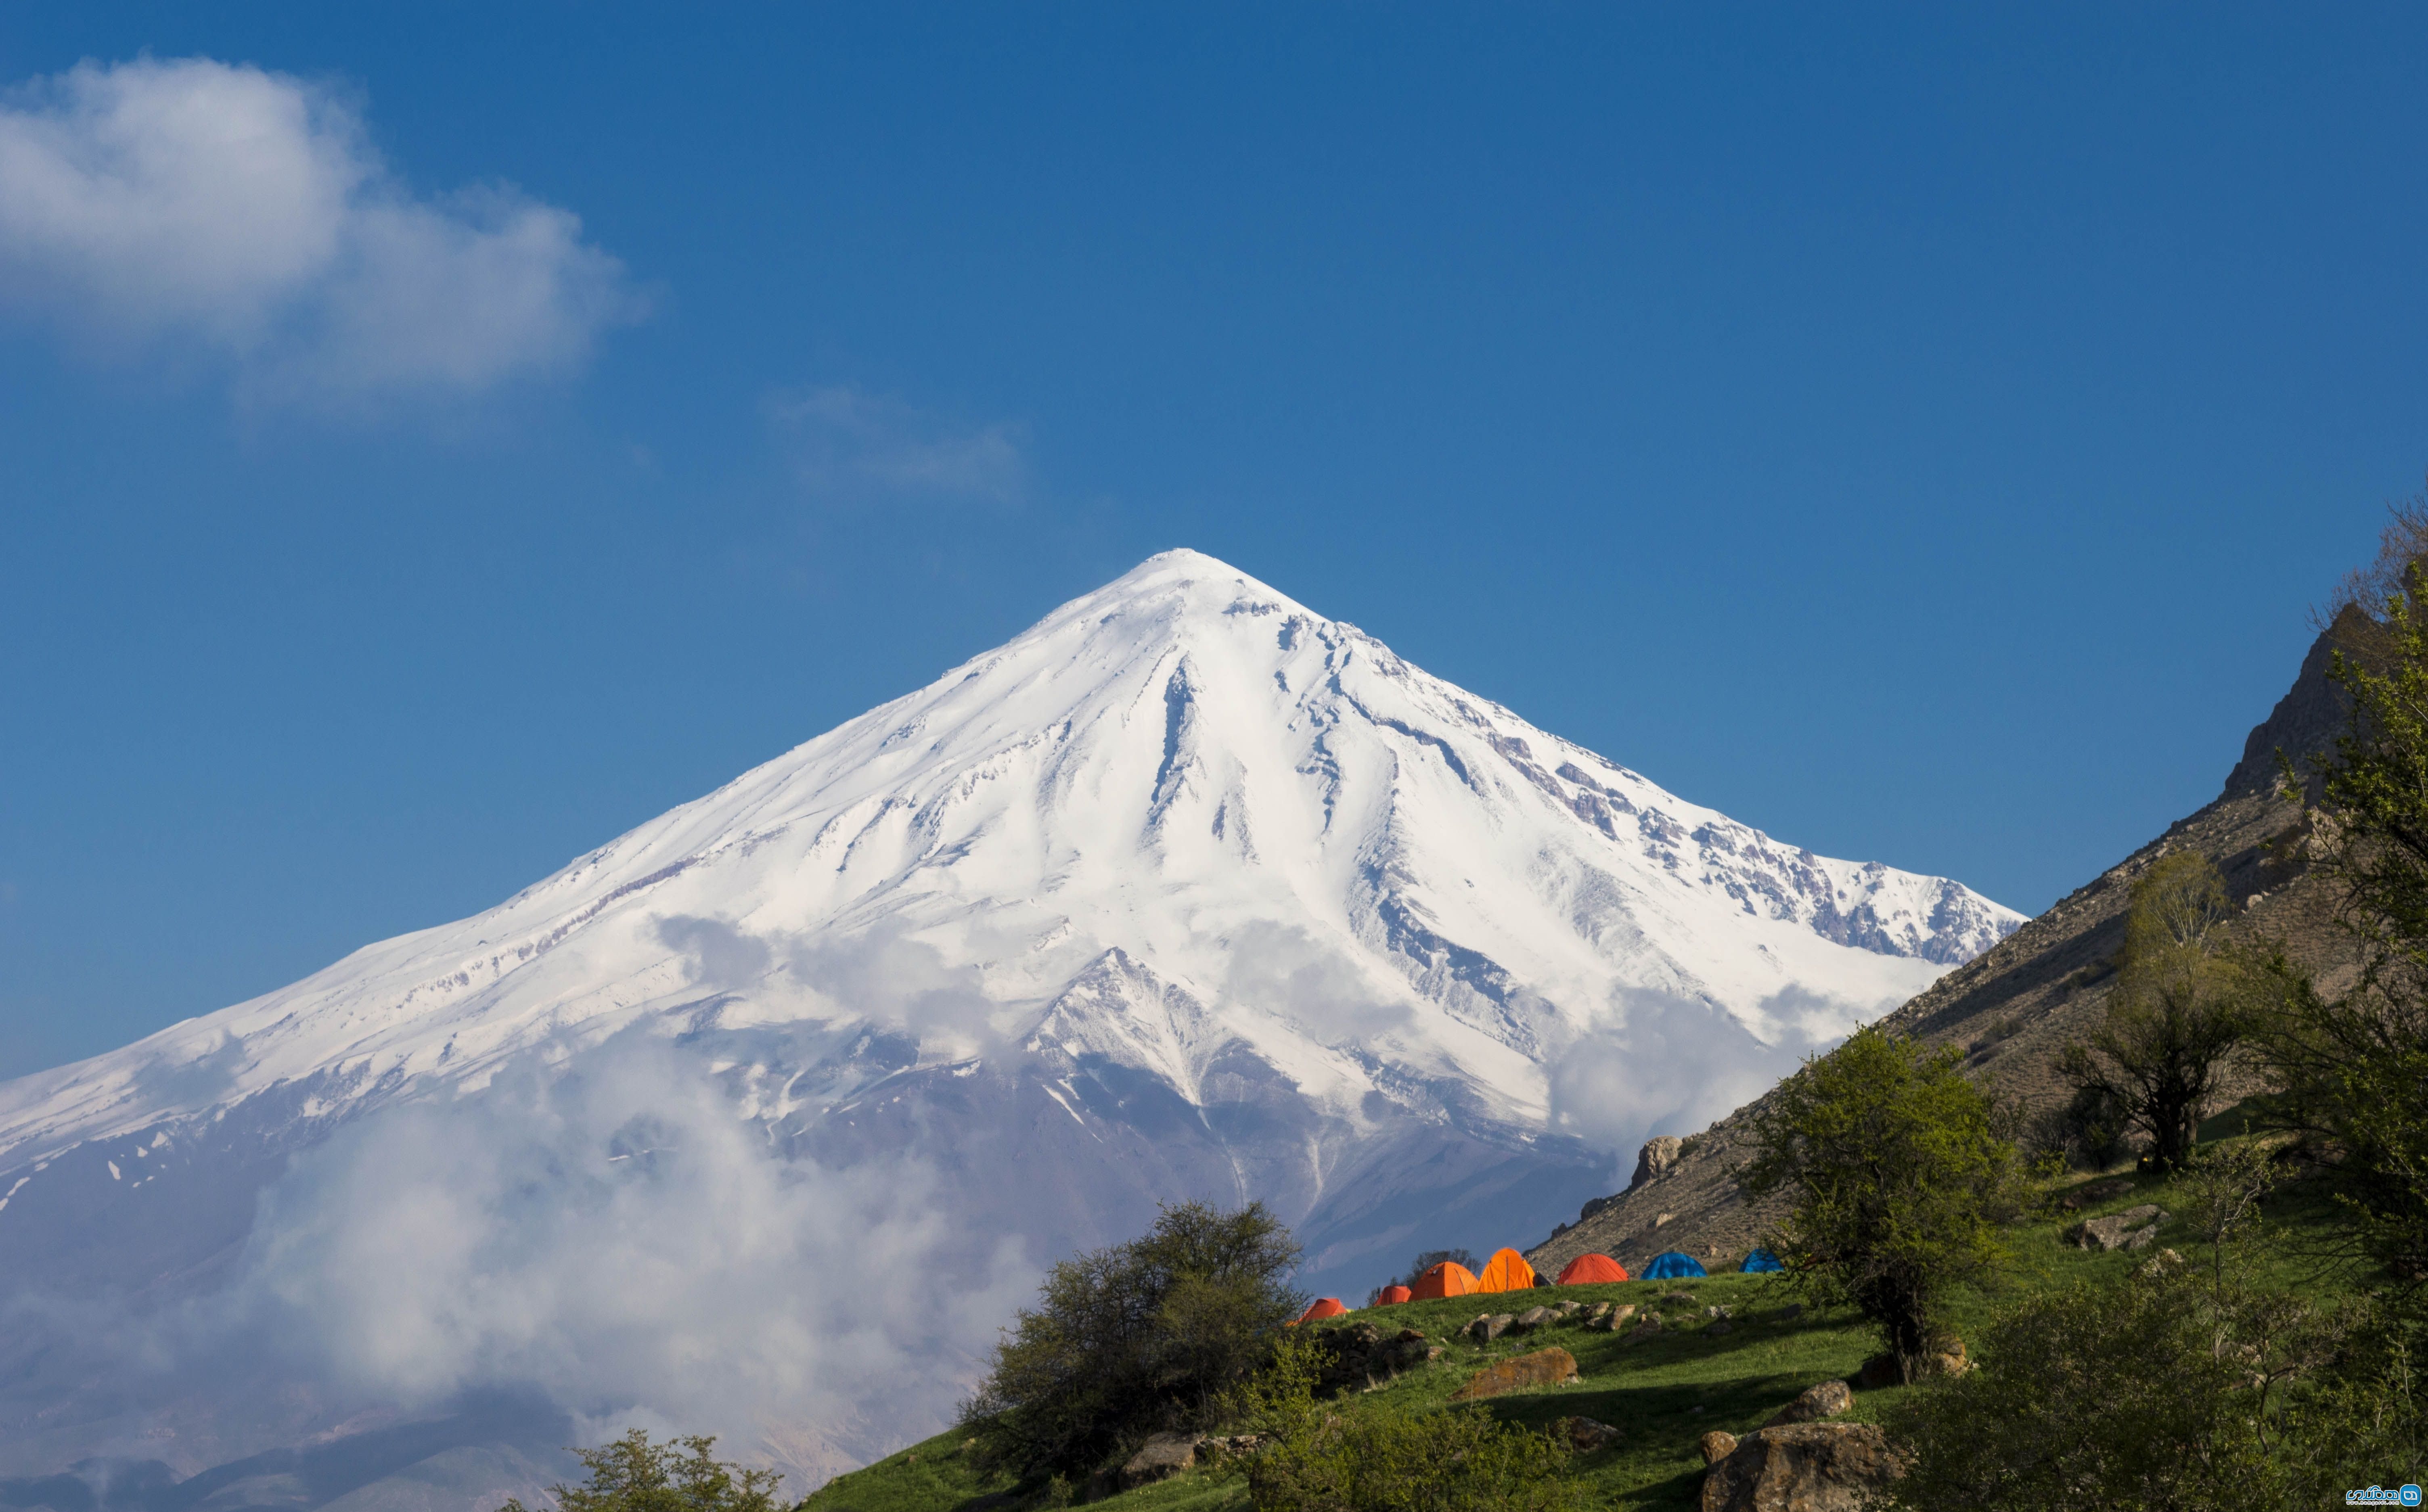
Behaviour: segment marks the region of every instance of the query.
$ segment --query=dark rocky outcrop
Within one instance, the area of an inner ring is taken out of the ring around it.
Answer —
[[[1442,1346],[1431,1343],[1422,1332],[1408,1327],[1388,1335],[1370,1323],[1358,1323],[1323,1332],[1319,1336],[1325,1347],[1323,1361],[1318,1372],[1318,1389],[1327,1392],[1372,1389],[1403,1372],[1422,1365],[1445,1353]]]

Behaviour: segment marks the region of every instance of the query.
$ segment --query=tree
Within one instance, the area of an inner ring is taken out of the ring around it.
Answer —
[[[1849,1302],[1878,1327],[1905,1379],[1916,1379],[1932,1351],[1941,1299],[1949,1287],[1994,1268],[2007,1255],[1999,1225],[2014,1214],[2020,1174],[2016,1153],[1989,1100],[1960,1074],[1960,1056],[1952,1048],[1932,1052],[1875,1027],[1861,1029],[1831,1054],[1809,1061],[1759,1106],[1750,1122],[1754,1158],[1736,1174],[1739,1186],[1755,1198],[1783,1190],[1793,1196],[1792,1211],[1767,1243],[1799,1285],[1823,1302]]]
[[[562,1512],[779,1512],[773,1495],[782,1476],[775,1471],[747,1469],[715,1460],[711,1454],[714,1437],[689,1436],[655,1444],[645,1430],[634,1429],[605,1446],[572,1451],[589,1472],[587,1484],[578,1487],[558,1484],[550,1488]],[[499,1512],[527,1512],[518,1499],[510,1499]]]
[[[2060,1057],[2059,1069],[2083,1097],[2121,1110],[2125,1126],[2146,1135],[2154,1161],[2169,1171],[2187,1167],[2221,1074],[2242,1038],[2241,972],[2229,945],[2230,904],[2217,868],[2198,852],[2177,851],[2158,858],[2134,884],[2117,984],[2110,992],[2104,1020],[2088,1044],[2069,1045]]]
[[[2346,1213],[2354,1249],[2414,1294],[2428,1278],[2428,617],[2421,563],[2405,561],[2399,588],[2382,600],[2383,617],[2364,657],[2335,651],[2328,675],[2351,696],[2350,721],[2334,752],[2308,759],[2320,781],[2321,806],[2309,815],[2308,861],[2332,890],[2338,922],[2358,955],[2357,977],[2342,994],[2329,995],[2279,946],[2255,958],[2261,1006],[2254,1030],[2271,1089],[2260,1109],[2268,1124],[2302,1134],[2324,1163]],[[2287,787],[2299,787],[2289,765]]]
[[[1301,1251],[1287,1230],[1259,1202],[1231,1212],[1192,1202],[1162,1208],[1152,1229],[1138,1240],[1057,1263],[1042,1285],[1038,1307],[1022,1311],[996,1346],[992,1372],[961,1414],[987,1460],[1025,1475],[1084,1472],[1146,1433],[1211,1422],[1221,1397],[1264,1364],[1276,1336],[1304,1307],[1305,1299],[1288,1285]]]

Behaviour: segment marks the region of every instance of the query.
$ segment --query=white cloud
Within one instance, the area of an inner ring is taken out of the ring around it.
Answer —
[[[414,196],[382,164],[353,110],[324,89],[256,68],[198,58],[81,66],[25,87],[0,109],[0,295],[20,310],[116,348],[189,341],[236,363],[249,392],[276,399],[336,398],[403,390],[468,392],[579,364],[603,327],[637,316],[640,305],[617,259],[582,241],[577,217],[501,187],[472,189],[435,201]]]
[[[828,386],[769,400],[768,415],[793,449],[799,477],[812,491],[830,496],[1010,503],[1020,499],[1027,479],[1021,427],[1000,421],[973,429],[957,426],[898,401],[869,395],[849,386]]]
[[[1012,1246],[965,1232],[935,1199],[929,1173],[908,1159],[842,1172],[777,1154],[763,1126],[743,1119],[697,1065],[658,1044],[627,1040],[590,1056],[571,1075],[530,1071],[453,1106],[392,1109],[304,1157],[266,1199],[233,1313],[266,1326],[345,1389],[424,1405],[484,1384],[533,1387],[573,1413],[590,1442],[630,1424],[724,1435],[730,1448],[794,1472],[796,1496],[845,1466],[939,1428],[977,1374],[979,1354],[1036,1281]]]

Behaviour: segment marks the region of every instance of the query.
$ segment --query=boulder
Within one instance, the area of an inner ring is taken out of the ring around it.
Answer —
[[[1659,1300],[1665,1303],[1668,1303],[1691,1306],[1696,1304],[1698,1299],[1692,1291],[1677,1290],[1663,1294]]]
[[[1830,1380],[1809,1388],[1766,1422],[1764,1428],[1819,1421],[1839,1416],[1850,1409],[1853,1402],[1852,1392],[1844,1381]]]
[[[1458,1402],[1480,1400],[1512,1391],[1569,1384],[1580,1378],[1573,1356],[1565,1348],[1551,1347],[1499,1361],[1480,1371],[1450,1396],[1450,1401]]]
[[[1590,1327],[1600,1323],[1609,1317],[1613,1309],[1613,1305],[1605,1302],[1596,1304],[1584,1310],[1583,1321],[1586,1326]]]
[[[1665,1330],[1664,1322],[1658,1314],[1648,1314],[1641,1318],[1624,1336],[1628,1340],[1635,1340],[1658,1335]]]
[[[1152,1436],[1122,1467],[1119,1475],[1120,1488],[1124,1491],[1165,1479],[1195,1465],[1202,1436],[1197,1434],[1163,1433]]]
[[[1710,1322],[1702,1331],[1707,1336],[1724,1336],[1732,1332],[1733,1325],[1728,1319],[1723,1318]]]
[[[1510,1331],[1518,1320],[1513,1314],[1485,1314],[1478,1317],[1468,1325],[1465,1332],[1473,1342],[1480,1344],[1488,1342]]]
[[[2139,1250],[2154,1242],[2159,1226],[2172,1216],[2155,1204],[2143,1204],[2111,1215],[2081,1221],[2064,1231],[2063,1241],[2079,1248],[2100,1251]]]
[[[1571,1448],[1580,1453],[1591,1453],[1609,1446],[1619,1439],[1620,1434],[1616,1428],[1588,1418],[1576,1417],[1561,1420]]]
[[[1736,1449],[1738,1441],[1735,1436],[1716,1429],[1701,1435],[1698,1446],[1706,1466],[1714,1465],[1726,1458]]]
[[[1658,1136],[1647,1142],[1640,1149],[1639,1159],[1628,1190],[1632,1191],[1667,1174],[1678,1164],[1682,1140],[1672,1136]]]
[[[1586,1310],[1583,1303],[1573,1301],[1563,1301],[1552,1306],[1551,1310],[1559,1315],[1563,1320],[1572,1318],[1581,1311]]]
[[[1929,1351],[1919,1363],[1915,1374],[1917,1380],[1963,1374],[1972,1368],[1961,1338],[1950,1334],[1933,1341]],[[1895,1356],[1883,1353],[1866,1360],[1852,1382],[1857,1389],[1875,1389],[1905,1384]]]
[[[1903,1471],[1880,1428],[1870,1424],[1813,1422],[1763,1428],[1742,1438],[1705,1473],[1700,1504],[1703,1512],[1855,1512],[1879,1496]]]
[[[1705,1308],[1707,1317],[1716,1320],[1726,1320],[1732,1318],[1732,1308],[1725,1305],[1714,1305]]]
[[[1547,1325],[1555,1321],[1557,1316],[1549,1307],[1533,1307],[1517,1315],[1508,1324],[1508,1331],[1518,1334],[1527,1333]]]
[[[1805,1309],[1801,1303],[1790,1302],[1771,1311],[1768,1315],[1772,1321],[1784,1323],[1797,1321],[1802,1317]]]
[[[1325,1347],[1325,1356],[1318,1372],[1318,1389],[1329,1392],[1352,1389],[1373,1389],[1402,1372],[1437,1357],[1444,1351],[1419,1330],[1405,1327],[1387,1337],[1372,1323],[1359,1323],[1321,1332],[1318,1337]]]

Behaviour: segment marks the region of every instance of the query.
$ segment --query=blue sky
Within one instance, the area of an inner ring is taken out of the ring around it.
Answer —
[[[1790,842],[1958,878],[2037,910],[2209,797],[2300,659],[2313,604],[2427,468],[2428,12],[2401,8],[1833,8],[172,6],[20,7],[0,40],[0,1075],[60,1062],[287,982],[367,942],[478,910],[632,825],[938,673],[1165,547],[1207,550],[1534,720]]]

